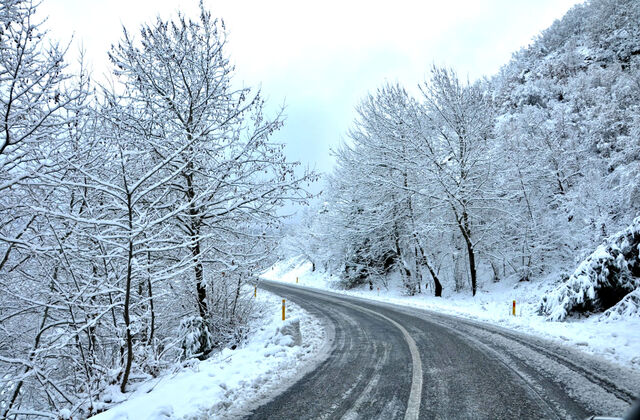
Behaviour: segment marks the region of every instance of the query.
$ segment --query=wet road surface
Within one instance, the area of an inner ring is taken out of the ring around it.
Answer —
[[[640,389],[640,374],[546,340],[483,323],[423,310],[381,303],[293,285],[261,281],[260,287],[293,301],[332,326],[335,332],[328,357],[314,369],[269,402],[255,409],[248,419],[507,419],[584,419],[593,414],[620,415],[625,412]]]

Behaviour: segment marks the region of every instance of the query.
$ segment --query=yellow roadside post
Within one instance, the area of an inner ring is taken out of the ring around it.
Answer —
[[[298,282],[298,277],[296,277],[296,285]]]
[[[512,315],[515,316],[516,316],[516,300],[513,300],[512,307]]]
[[[257,286],[255,286],[254,289],[254,297],[257,297]]]
[[[285,299],[283,299],[282,302],[282,319],[284,322],[285,318]]]

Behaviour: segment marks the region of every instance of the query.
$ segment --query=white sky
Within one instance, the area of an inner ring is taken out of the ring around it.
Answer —
[[[374,90],[385,81],[398,81],[411,89],[426,78],[429,67],[434,63],[454,67],[460,75],[472,79],[493,74],[508,61],[512,53],[529,43],[532,38],[559,18],[579,0],[476,0],[370,1],[330,0],[317,1],[293,0],[203,0],[214,16],[223,17],[229,34],[228,53],[237,67],[237,79],[246,85],[261,87],[271,110],[286,102],[287,122],[276,138],[286,143],[288,156],[323,171],[331,169],[330,148],[340,142],[354,117],[353,109],[368,91]],[[44,0],[40,10],[49,17],[46,25],[55,38],[66,41],[74,34],[73,55],[82,43],[96,77],[108,71],[107,51],[120,37],[123,24],[134,35],[141,23],[154,20],[157,15],[168,19],[179,9],[188,15],[197,16],[197,0],[180,1],[160,0]]]

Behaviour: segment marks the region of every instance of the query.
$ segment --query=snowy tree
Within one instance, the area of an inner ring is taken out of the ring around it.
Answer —
[[[254,226],[277,223],[276,210],[286,199],[303,200],[305,195],[299,187],[313,177],[306,173],[299,177],[294,172],[295,164],[287,162],[283,154],[283,145],[274,142],[269,138],[283,124],[279,116],[272,120],[265,117],[262,98],[247,88],[233,88],[232,77],[233,70],[223,50],[226,41],[223,23],[212,18],[202,7],[199,20],[191,20],[181,15],[174,21],[158,20],[153,26],[143,26],[139,44],[125,31],[123,40],[112,51],[110,56],[116,67],[116,74],[127,84],[135,100],[146,103],[151,111],[150,118],[162,122],[162,135],[168,143],[167,149],[177,143],[190,145],[182,155],[181,181],[174,183],[174,192],[191,204],[176,221],[186,235],[194,267],[193,278],[199,314],[204,318],[208,316],[207,288],[213,285],[205,273],[205,255],[215,254],[215,264],[208,264],[212,278],[229,269],[238,257],[233,254],[234,247],[214,242],[217,237],[229,238],[235,226]],[[256,240],[250,232],[235,232],[237,240]],[[166,152],[160,149],[154,151],[153,159],[162,159]]]
[[[68,133],[75,132],[85,107],[86,75],[73,79],[66,71],[63,48],[48,39],[46,32],[36,17],[36,4],[25,1],[10,1],[0,4],[0,111],[2,115],[0,141],[0,286],[3,290],[0,314],[1,323],[0,370],[6,373],[0,379],[0,386],[3,390],[0,400],[0,416],[6,417],[20,413],[21,407],[42,407],[49,400],[53,405],[62,400],[73,401],[72,383],[78,379],[86,385],[84,378],[60,376],[51,360],[65,354],[64,347],[69,340],[61,340],[66,329],[83,323],[66,303],[77,295],[60,295],[59,284],[66,282],[64,246],[70,226],[56,226],[40,209],[58,207],[70,197],[63,198],[59,189],[45,187],[43,177],[51,175],[64,176],[65,167],[61,160],[70,148]],[[87,359],[78,361],[80,365],[87,367]]]
[[[65,72],[63,52],[55,43],[47,49],[45,34],[34,21],[35,5],[18,1],[1,4],[1,89],[4,117],[0,145],[0,284],[3,290],[0,308],[0,389],[0,414],[9,418],[37,412],[53,417],[64,411],[82,418],[103,410],[110,392],[127,392],[132,381],[156,375],[184,357],[205,357],[215,348],[244,341],[252,306],[242,287],[270,262],[278,239],[279,208],[289,201],[305,201],[307,194],[302,187],[315,177],[311,173],[294,174],[296,164],[286,161],[282,145],[270,139],[282,124],[282,117],[266,118],[261,97],[245,88],[233,88],[232,69],[223,53],[224,27],[202,9],[199,21],[184,18],[143,27],[141,45],[127,36],[111,53],[115,68],[114,85],[88,91],[89,78],[82,72],[75,77]],[[193,326],[199,328],[200,348],[184,345],[193,334]],[[200,317],[201,323],[186,322]]]
[[[424,268],[446,285],[453,282],[457,291],[464,287],[468,277],[474,294],[482,280],[511,278],[526,282],[563,269],[588,255],[605,238],[629,225],[639,210],[640,174],[638,113],[640,56],[638,49],[640,9],[637,2],[626,0],[597,0],[576,6],[518,53],[491,79],[464,84],[451,69],[432,68],[432,79],[421,85],[422,95],[416,99],[408,97],[401,86],[387,86],[367,96],[357,110],[357,115],[345,145],[336,151],[337,163],[327,191],[328,212],[316,218],[324,231],[332,231],[320,253],[342,262],[332,269],[341,272],[349,285],[366,282],[368,278],[388,277],[390,272],[382,269],[389,261],[409,291]]]
[[[471,85],[462,83],[453,71],[434,67],[431,80],[421,87],[425,102],[427,126],[422,136],[429,161],[431,174],[438,184],[438,193],[452,212],[453,219],[465,243],[471,282],[472,295],[476,295],[477,285],[477,248],[484,229],[488,229],[484,211],[495,199],[495,194],[491,187],[492,174],[490,148],[493,124],[492,105],[485,92],[479,84]]]

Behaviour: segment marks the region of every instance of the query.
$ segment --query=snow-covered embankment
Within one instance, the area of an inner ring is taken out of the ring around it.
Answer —
[[[133,392],[123,395],[115,389],[106,399],[120,402],[107,411],[92,418],[98,420],[151,420],[173,418],[201,419],[205,418],[220,419],[238,418],[294,382],[300,375],[322,360],[326,352],[326,330],[322,322],[293,303],[287,302],[286,321],[281,319],[281,297],[258,289],[256,315],[252,321],[251,334],[245,345],[234,350],[226,349],[204,361],[192,360],[187,367],[177,368],[175,372],[164,375],[159,378],[139,384]],[[297,343],[295,338],[286,331],[294,328],[283,328],[299,322],[302,341]]]

